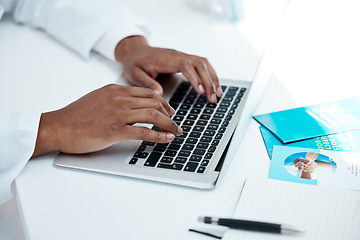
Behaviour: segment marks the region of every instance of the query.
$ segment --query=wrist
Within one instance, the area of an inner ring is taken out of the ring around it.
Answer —
[[[40,120],[38,131],[37,138],[33,155],[31,156],[33,157],[50,152],[51,152],[59,150],[58,145],[56,129],[56,112],[48,112],[42,114]]]
[[[116,60],[122,63],[126,62],[127,56],[133,55],[135,51],[137,51],[143,48],[143,47],[147,47],[149,46],[147,41],[145,37],[138,35],[136,36],[132,36],[125,38],[118,43],[115,49],[115,54]]]

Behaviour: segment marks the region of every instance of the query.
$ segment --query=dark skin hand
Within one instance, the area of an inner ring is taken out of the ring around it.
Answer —
[[[134,36],[123,39],[116,47],[115,54],[117,60],[123,64],[125,77],[132,83],[142,87],[127,87],[112,84],[94,91],[65,107],[59,110],[42,114],[41,118],[33,157],[52,151],[77,154],[99,151],[117,143],[133,139],[164,143],[170,142],[177,136],[181,135],[182,129],[170,118],[175,112],[162,97],[163,89],[155,79],[159,73],[176,73],[181,72],[191,83],[199,94],[206,93],[209,102],[215,103],[222,93],[217,76],[213,68],[206,59],[200,57],[179,52],[175,50],[150,47],[143,36]],[[164,132],[158,132],[145,127],[132,126],[136,123],[146,123],[153,124],[161,128]]]
[[[200,57],[183,53],[172,49],[157,48],[149,46],[145,38],[141,36],[133,36],[120,41],[115,50],[115,55],[117,60],[122,63],[124,70],[124,74],[128,81],[138,86],[147,87],[155,91],[160,95],[162,95],[163,91],[162,87],[155,79],[159,73],[176,73],[181,72],[191,83],[197,92],[201,94],[206,93],[208,101],[213,103],[217,103],[217,97],[222,97],[222,92],[218,78],[213,68],[207,59]]]
[[[137,87],[129,87],[111,84],[90,93],[62,109],[55,111],[42,114],[35,150],[33,156],[53,151],[60,151],[66,153],[85,153],[97,151],[105,148],[117,143],[132,139],[137,139],[155,142],[166,143],[171,142],[174,138],[182,133],[182,129],[173,121],[168,117],[174,114],[174,111],[165,100],[153,91],[149,89]],[[163,132],[158,132],[145,127],[131,126],[135,123],[151,123],[165,130]]]

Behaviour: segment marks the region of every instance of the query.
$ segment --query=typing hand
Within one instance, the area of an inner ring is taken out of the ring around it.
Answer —
[[[166,101],[152,90],[138,87],[127,87],[112,84],[94,91],[86,95],[62,109],[52,112],[42,114],[35,150],[33,156],[53,151],[59,151],[67,153],[86,153],[101,150],[116,143],[132,139],[136,139],[164,143],[171,142],[174,138],[182,133],[182,129],[178,127],[176,123],[169,118],[175,112]],[[149,123],[157,126],[164,130],[164,132],[158,132],[145,127],[131,126],[136,123]]]
[[[155,79],[159,73],[176,73],[181,72],[191,83],[196,91],[201,94],[205,93],[209,102],[216,103],[217,101],[217,97],[222,97],[222,92],[217,75],[208,60],[204,58],[179,52],[175,50],[161,48],[157,48],[149,46],[145,38],[141,36],[134,36],[123,39],[117,46],[115,50],[115,55],[118,61],[122,63],[124,68],[124,74],[128,81],[136,85],[150,88],[155,91],[160,95],[162,95],[163,91],[162,87]]]

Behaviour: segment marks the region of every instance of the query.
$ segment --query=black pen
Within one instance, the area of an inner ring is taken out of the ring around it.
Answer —
[[[273,233],[292,234],[297,234],[306,232],[303,228],[296,226],[283,224],[279,224],[262,222],[244,220],[209,217],[199,217],[197,221],[202,222],[208,224],[212,224],[224,226],[228,227],[232,229],[238,229],[254,231],[267,232]]]

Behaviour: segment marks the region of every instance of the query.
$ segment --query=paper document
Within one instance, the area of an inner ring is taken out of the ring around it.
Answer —
[[[306,233],[302,235],[291,235],[264,233],[250,231],[229,229],[224,235],[223,240],[254,239],[277,239],[337,240],[341,239],[352,240],[360,240],[360,192],[347,190],[323,187],[287,182],[269,179],[248,179],[245,184],[236,209],[233,218],[287,224],[297,225],[306,229]]]
[[[360,190],[360,153],[323,150],[302,148],[294,147],[274,146],[269,174],[269,178],[293,182],[323,186],[334,187],[355,190]]]
[[[286,144],[281,143],[275,136],[271,134],[272,133],[261,125],[259,128],[268,153],[270,160],[272,156],[274,146],[278,146],[297,147],[313,149],[326,150],[338,151],[353,152],[360,152],[360,130],[349,131],[340,133],[323,136],[305,140],[301,141],[294,142]]]

